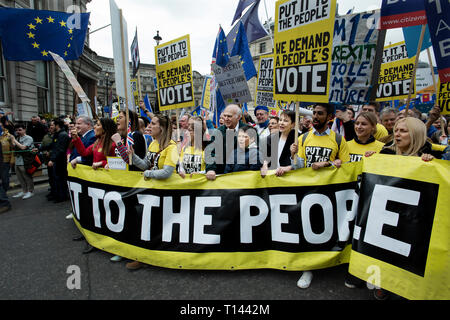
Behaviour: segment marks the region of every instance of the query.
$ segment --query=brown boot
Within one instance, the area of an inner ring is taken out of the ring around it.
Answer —
[[[129,270],[137,270],[143,267],[143,264],[138,261],[133,261],[131,262],[130,262],[126,264],[126,268]]]

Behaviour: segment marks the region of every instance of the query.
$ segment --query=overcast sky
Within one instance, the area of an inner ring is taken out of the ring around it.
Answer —
[[[122,10],[128,26],[128,41],[130,46],[137,26],[141,59],[142,63],[154,64],[154,50],[155,42],[153,38],[158,30],[163,39],[161,43],[170,41],[186,34],[190,34],[193,69],[203,74],[209,74],[212,53],[219,26],[221,24],[226,34],[230,31],[232,20],[238,4],[240,0],[115,0],[118,7]],[[91,31],[98,29],[110,23],[109,0],[94,0],[86,6],[90,13]],[[90,39],[90,47],[99,55],[113,58],[112,47],[111,27],[91,34]],[[342,15],[354,7],[354,13],[381,8],[381,0],[339,0],[339,14]],[[259,11],[260,22],[266,21],[268,16],[274,20],[275,0],[261,0]],[[388,30],[386,41],[394,43],[403,40],[401,29]],[[267,16],[266,11],[265,2],[267,6]]]

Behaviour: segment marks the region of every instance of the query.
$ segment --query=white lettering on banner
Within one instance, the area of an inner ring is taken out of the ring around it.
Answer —
[[[69,186],[69,190],[73,191],[73,198],[72,198],[72,194],[70,191],[69,193],[72,199],[73,200],[72,203],[73,212],[74,212],[78,220],[80,220],[80,214],[79,199],[79,195],[82,191],[82,187],[80,184],[72,182],[68,182]]]
[[[307,241],[312,244],[319,244],[328,242],[331,238],[333,234],[333,206],[330,199],[326,196],[321,194],[310,194],[305,196],[302,202],[301,208],[302,218],[302,222],[304,236]],[[322,211],[324,220],[324,231],[320,234],[314,233],[311,227],[310,214],[310,210],[314,205],[318,205],[322,207]]]
[[[374,190],[368,215],[366,231],[364,238],[364,242],[368,243],[392,252],[408,257],[412,246],[409,244],[383,235],[383,226],[386,225],[397,227],[398,224],[399,214],[385,209],[388,201],[393,201],[414,206],[418,205],[420,197],[420,192],[395,187],[380,185],[376,184]]]
[[[105,195],[105,191],[103,190],[98,189],[94,188],[88,188],[88,195],[92,198],[93,212],[95,227],[100,228],[101,228],[100,214],[99,205],[99,200],[103,199]]]
[[[220,244],[220,235],[213,235],[204,233],[204,227],[212,223],[212,215],[205,215],[205,208],[210,207],[221,207],[221,197],[197,197],[195,201],[195,210],[194,233],[194,243],[199,244]]]
[[[109,192],[105,195],[104,199],[104,205],[106,216],[106,224],[109,230],[113,232],[118,233],[122,232],[124,227],[125,211],[125,206],[122,200],[120,193],[116,192]],[[110,203],[115,202],[119,209],[119,216],[117,224],[114,224],[112,221]]]
[[[180,212],[178,213],[173,212],[173,197],[164,197],[163,204],[163,229],[162,242],[172,242],[172,232],[174,224],[179,224],[180,228],[180,236],[179,234],[180,243],[189,243],[189,235],[190,203],[190,196],[182,196],[181,199]]]
[[[269,196],[271,211],[271,223],[272,237],[272,241],[276,241],[286,243],[292,243],[296,244],[299,243],[299,235],[297,234],[287,233],[282,231],[282,224],[289,224],[289,218],[288,214],[280,211],[282,205],[297,205],[297,200],[296,195],[292,194],[290,195],[271,195]]]
[[[261,198],[257,196],[240,196],[240,229],[241,243],[252,243],[253,241],[252,232],[253,234],[253,228],[262,224],[267,218],[269,210],[267,205],[265,201]],[[256,207],[259,211],[259,215],[250,215],[250,207]]]
[[[284,232],[282,227],[289,224],[289,213],[280,211],[282,206],[300,206],[298,213],[301,217],[302,226],[298,228],[302,231],[307,242],[313,244],[323,244],[329,241],[333,235],[334,226],[333,205],[332,199],[324,194],[315,193],[306,195],[298,204],[297,194],[281,194],[269,195],[268,203],[261,197],[254,195],[239,196],[240,220],[240,243],[253,243],[253,230],[264,223],[270,215],[271,233],[271,240],[277,242],[299,244],[301,234]],[[151,225],[153,208],[158,208],[162,205],[163,224],[162,229],[162,242],[173,242],[173,224],[179,224],[179,243],[190,243],[190,229],[194,230],[192,244],[220,244],[221,238],[219,234],[211,234],[205,231],[205,227],[213,226],[212,214],[205,214],[205,208],[219,208],[223,205],[221,196],[199,197],[184,196],[180,197],[180,213],[174,212],[173,205],[176,200],[172,197],[163,197],[162,201],[160,196],[137,194],[137,202],[143,206],[142,210],[141,233],[140,237],[142,241],[151,241]],[[126,207],[121,194],[113,191],[109,192],[94,188],[88,188],[88,194],[92,201],[92,211],[95,228],[102,228],[101,221],[100,202],[102,200],[106,215],[106,226],[111,232],[119,233],[123,231],[125,225]],[[339,241],[346,241],[350,237],[349,223],[355,219],[359,197],[353,189],[339,191],[335,192],[337,219],[337,228]],[[321,206],[324,224],[324,230],[319,235],[313,232],[310,219],[311,209],[315,206]],[[79,184],[71,182],[70,188],[74,193],[73,199],[75,212],[79,211],[79,203],[82,190]],[[112,208],[118,208],[118,220],[116,224],[112,222]],[[194,213],[193,217],[194,221],[190,221],[191,217],[190,205],[191,201],[195,201]],[[251,214],[251,207],[258,209],[258,214]],[[376,242],[378,238],[368,235],[370,241]],[[114,207],[111,202],[115,203]],[[386,222],[385,218],[382,223]]]
[[[350,233],[349,222],[353,221],[356,217],[357,209],[359,198],[358,194],[353,190],[345,190],[336,192],[336,198],[338,229],[339,241],[345,241],[350,238]],[[351,209],[347,210],[347,201],[352,201]]]
[[[141,240],[146,241],[151,241],[151,219],[152,207],[160,207],[160,197],[155,196],[151,195],[138,195],[138,201],[143,207],[142,219],[141,234]]]

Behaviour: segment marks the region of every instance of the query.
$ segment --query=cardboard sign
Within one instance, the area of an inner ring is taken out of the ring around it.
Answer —
[[[239,56],[234,56],[229,59],[229,61],[225,68],[220,67],[216,64],[212,64],[213,71],[215,75],[218,86],[222,95],[224,101],[228,104],[234,103],[235,104],[242,104],[253,100],[251,96],[250,92],[245,75]]]
[[[118,157],[107,157],[107,161],[109,169],[112,170],[118,170],[127,171],[128,169],[128,165],[122,158]]]
[[[412,96],[414,96],[416,91],[415,88],[415,81],[413,81],[412,76],[415,61],[415,57],[411,58],[408,58],[405,41],[397,43],[385,47],[378,84],[376,95],[376,101],[389,101],[393,100],[406,99],[409,93],[410,87],[412,88]]]
[[[376,12],[370,12],[347,15],[336,18],[334,33],[331,76],[330,102],[346,104],[363,104],[369,101],[370,95],[372,73],[377,49],[378,31],[375,25],[375,18]]]
[[[313,102],[329,102],[330,73],[332,54],[333,34],[336,6],[336,0],[324,0],[320,1],[312,0],[281,0],[276,2],[275,31],[275,69],[274,100]]]
[[[182,37],[156,47],[155,46],[156,68],[159,106],[161,111],[190,107],[194,106],[194,93],[192,69],[190,46],[190,36],[188,35]]]
[[[259,69],[258,71],[256,91],[255,101],[255,105],[258,106],[260,105],[269,107],[270,108],[275,108],[275,101],[273,98],[273,61],[274,63],[273,55],[266,55],[260,57]]]

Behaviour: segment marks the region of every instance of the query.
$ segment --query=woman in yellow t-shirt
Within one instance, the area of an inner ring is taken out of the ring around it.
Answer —
[[[180,176],[184,179],[187,174],[191,175],[197,173],[205,173],[205,164],[204,151],[205,145],[203,139],[206,131],[206,127],[202,118],[203,117],[192,117],[189,119],[188,132],[190,137],[188,145],[183,148],[180,155],[178,172]]]
[[[176,167],[178,160],[178,155],[177,146],[175,142],[171,140],[172,132],[171,122],[167,116],[160,114],[155,114],[150,125],[150,129],[153,140],[144,159],[139,158],[130,147],[131,151],[133,164],[144,172],[144,178],[146,179],[159,179],[158,180],[170,178]]]
[[[379,153],[385,144],[375,139],[374,134],[377,129],[377,119],[374,113],[367,112],[363,112],[358,115],[355,121],[355,131],[356,135],[355,139],[347,143],[348,148],[350,156],[350,162],[356,162],[361,161],[366,152],[370,151],[372,152]]]
[[[155,114],[150,125],[150,135],[152,136],[153,140],[144,159],[139,158],[133,151],[133,149],[130,145],[129,157],[132,157],[133,165],[143,171],[144,171],[144,180],[153,179],[161,180],[170,178],[176,167],[178,160],[177,144],[171,139],[172,135],[172,125],[169,117],[161,114]],[[133,261],[126,264],[126,268],[130,270],[136,270],[144,266],[140,261]]]

